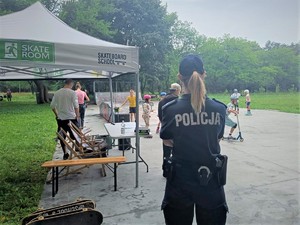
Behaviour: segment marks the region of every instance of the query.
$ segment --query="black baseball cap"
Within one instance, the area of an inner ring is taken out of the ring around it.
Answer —
[[[203,62],[201,58],[197,55],[192,54],[185,56],[181,61],[179,67],[179,73],[183,76],[184,76],[188,77],[192,75],[194,71],[198,72],[199,74],[203,74],[204,72]]]

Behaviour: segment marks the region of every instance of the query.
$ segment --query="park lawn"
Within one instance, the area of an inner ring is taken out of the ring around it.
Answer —
[[[35,96],[28,94],[14,94],[11,102],[4,101],[0,102],[1,127],[0,132],[0,217],[0,224],[10,225],[13,224],[20,224],[20,219],[37,209],[38,204],[44,185],[47,171],[40,166],[44,161],[52,159],[52,156],[55,149],[55,142],[54,142],[56,127],[54,116],[48,104],[42,105],[37,105],[35,101]]]
[[[276,110],[283,112],[294,113],[300,113],[300,93],[298,92],[294,92],[292,93],[255,93],[251,94],[251,108],[253,109]],[[220,101],[226,104],[230,102],[230,94],[209,94],[207,95],[211,98],[215,98]],[[241,108],[245,108],[245,97],[241,96],[239,100],[240,109]]]

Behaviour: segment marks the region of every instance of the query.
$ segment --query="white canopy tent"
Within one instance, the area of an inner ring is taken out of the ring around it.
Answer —
[[[139,49],[136,47],[121,45],[101,40],[90,36],[74,29],[70,27],[44,7],[40,2],[36,3],[21,11],[9,14],[4,16],[0,16],[0,81],[7,80],[63,79],[67,78],[82,79],[106,78],[110,80],[110,90],[112,91],[112,78],[125,73],[131,73],[136,75],[136,87],[138,87],[139,82]],[[140,149],[139,132],[139,121],[137,116],[136,127],[136,186],[138,186],[138,157]],[[113,104],[112,94],[111,95],[111,107]],[[140,88],[136,88],[137,95]],[[137,115],[139,113],[137,108]]]

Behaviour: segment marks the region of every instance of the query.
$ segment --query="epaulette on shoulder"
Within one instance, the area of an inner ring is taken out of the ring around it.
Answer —
[[[222,105],[226,108],[227,108],[227,105],[222,102],[219,101],[214,98],[212,98],[212,100]]]
[[[166,107],[167,108],[172,105],[176,103],[178,99],[178,98],[175,99],[169,102],[164,105],[163,105],[162,109],[163,111]]]

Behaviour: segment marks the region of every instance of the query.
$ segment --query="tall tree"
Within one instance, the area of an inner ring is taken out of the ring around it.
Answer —
[[[299,72],[300,63],[299,65],[300,59],[299,50],[296,46],[298,45],[290,45],[292,46],[282,45],[277,43],[273,44],[271,43],[265,50],[261,57],[261,61],[263,68],[267,67],[273,71],[270,75],[274,80],[274,86],[279,87],[281,91],[287,91],[290,89],[294,89],[299,91],[300,87],[299,80]],[[273,90],[275,89],[273,86]]]
[[[162,6],[160,0],[149,0],[145,1],[135,0],[111,0],[115,7],[115,11],[112,16],[110,21],[113,29],[117,31],[116,35],[114,36],[113,41],[122,44],[136,46],[140,47],[139,57],[141,68],[140,67],[141,81],[141,89],[143,93],[147,87],[151,93],[161,88],[161,81],[165,79],[168,72],[166,65],[166,55],[171,49],[170,39],[171,33],[170,29],[174,21],[172,19],[167,13],[166,6]]]
[[[201,35],[193,28],[191,23],[185,22],[178,19],[177,15],[173,15],[174,17],[174,22],[171,28],[171,37],[172,51],[167,54],[170,75],[169,79],[170,83],[177,82],[178,80],[177,73],[178,75],[178,66],[179,62],[183,56],[189,53],[197,53],[197,48],[206,38],[205,36]]]

